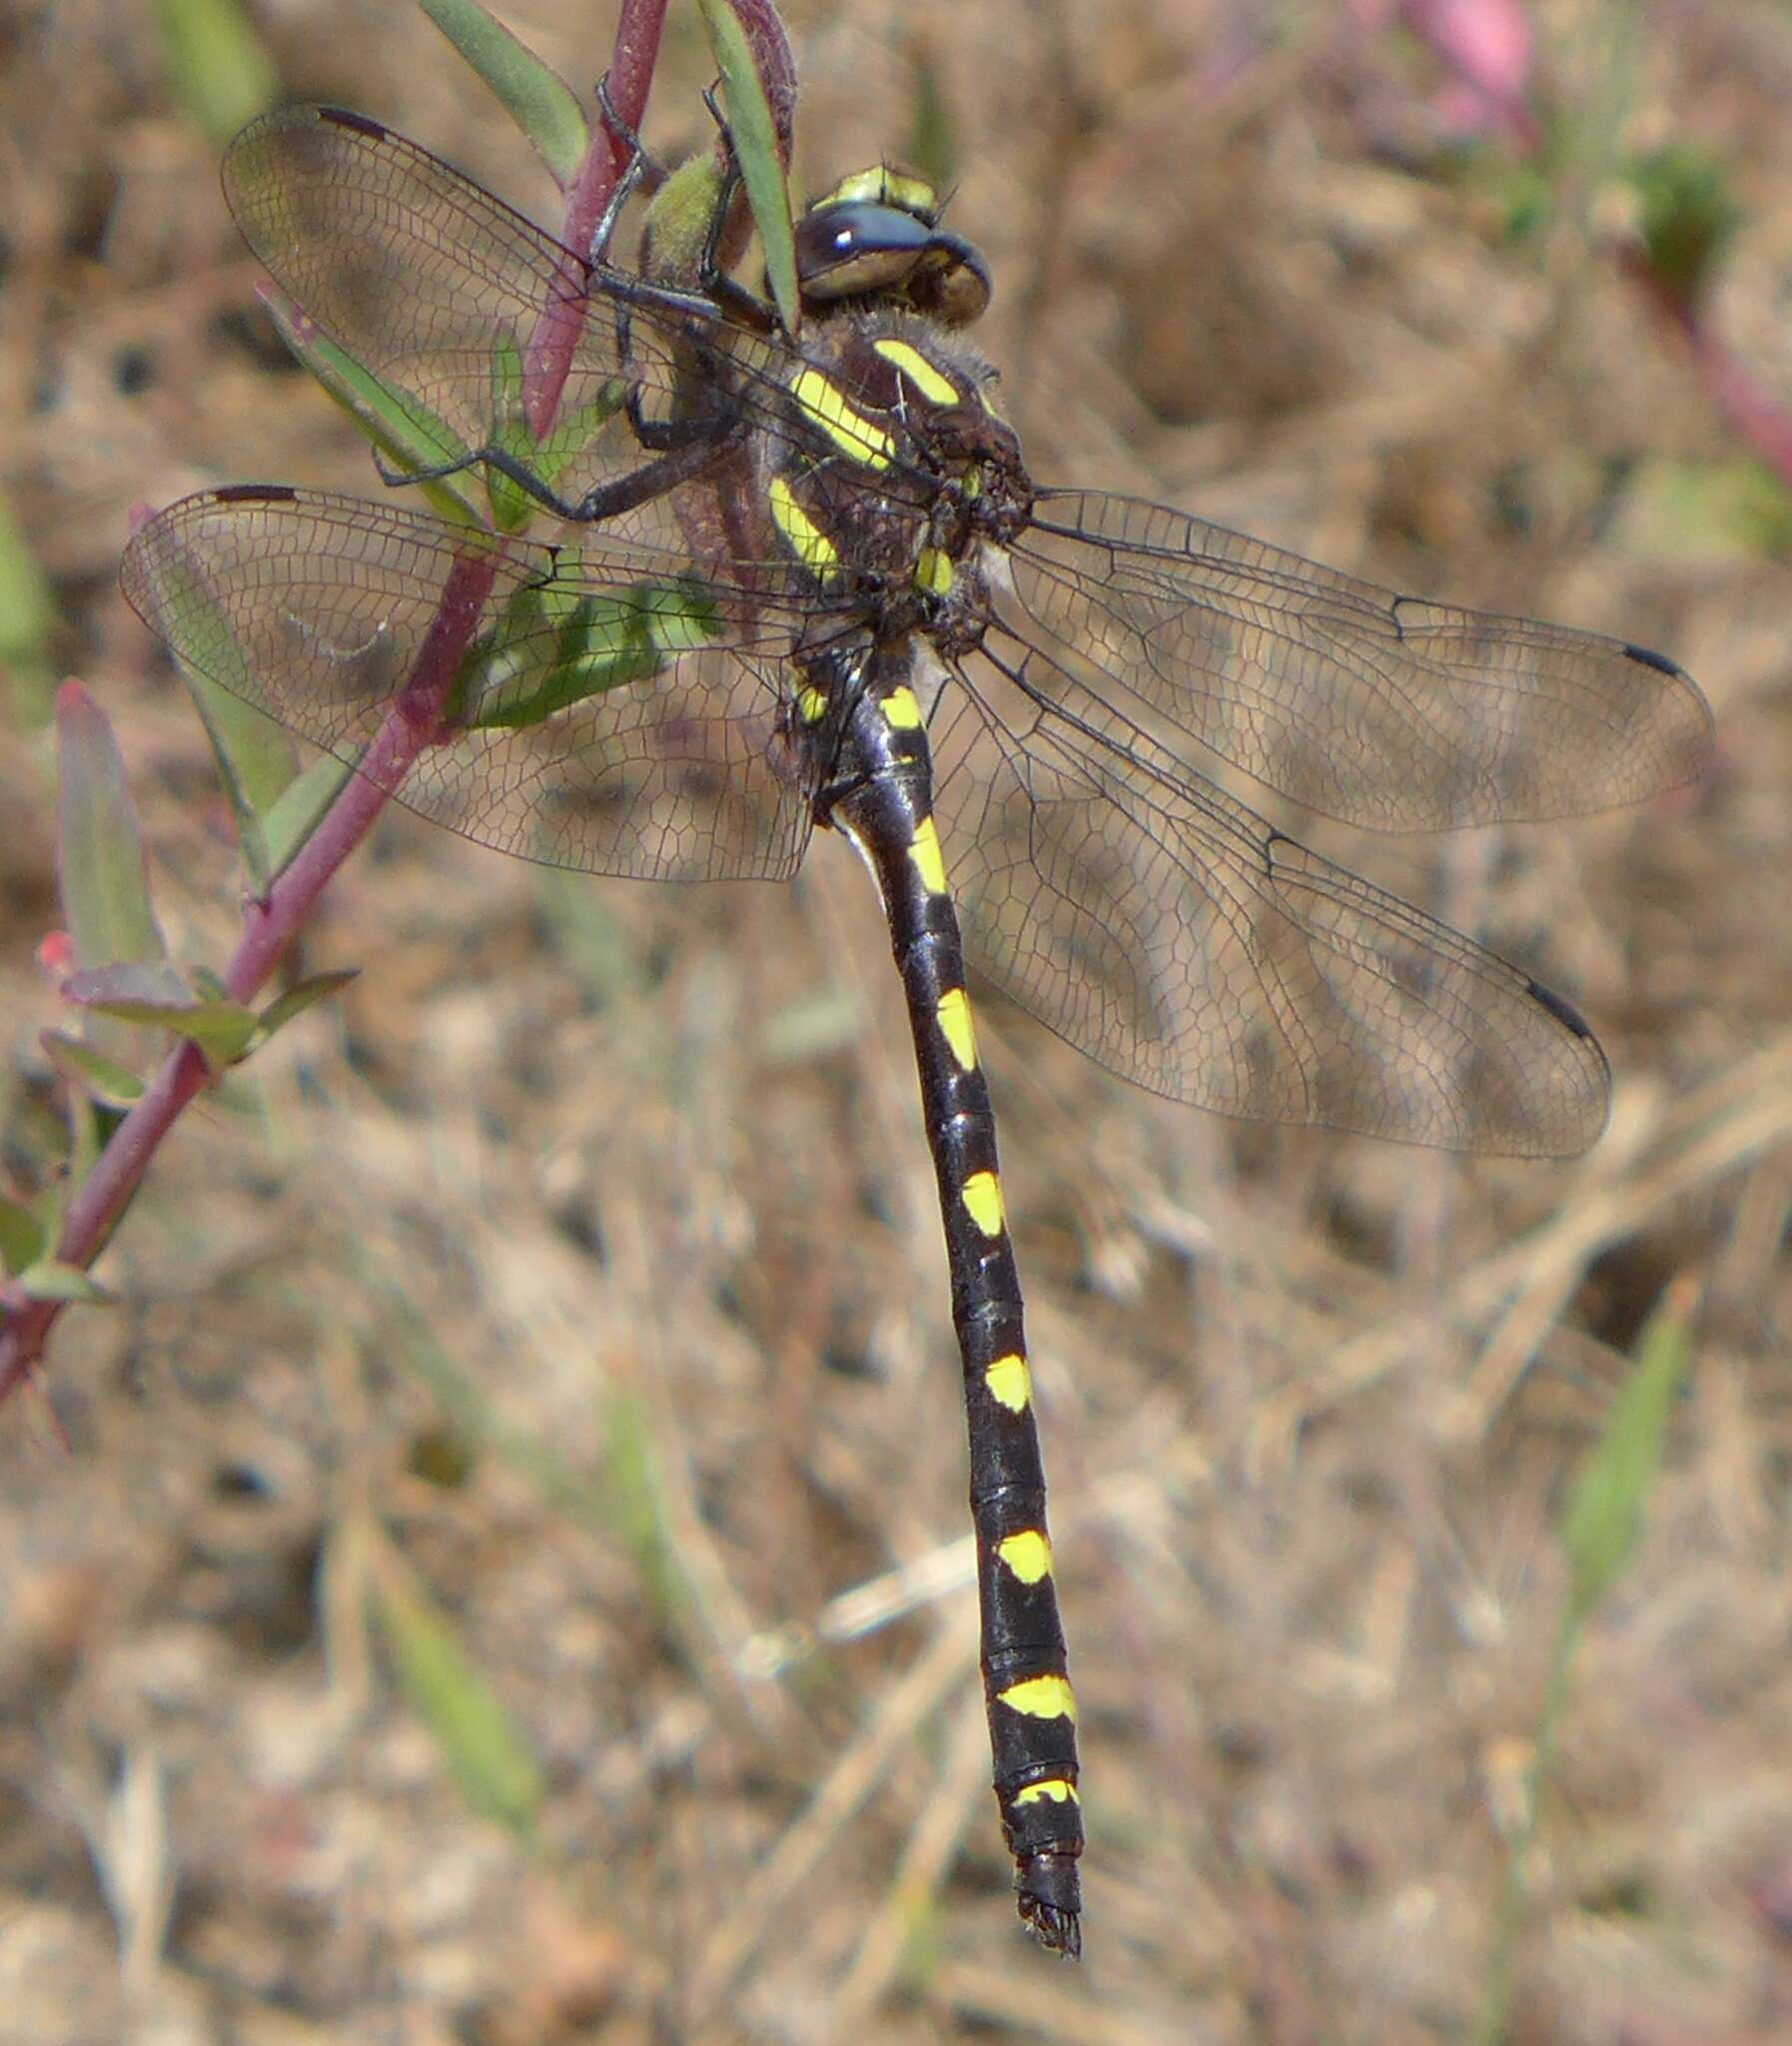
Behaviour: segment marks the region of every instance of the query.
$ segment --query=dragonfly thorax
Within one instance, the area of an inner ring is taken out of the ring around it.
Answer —
[[[810,581],[857,608],[880,639],[920,629],[946,652],[967,651],[981,636],[988,605],[987,555],[1025,526],[1034,495],[1016,437],[992,406],[995,373],[979,355],[932,323],[899,313],[845,315],[806,330],[803,350],[785,379],[793,416],[788,437],[763,437],[757,482],[776,538]]]

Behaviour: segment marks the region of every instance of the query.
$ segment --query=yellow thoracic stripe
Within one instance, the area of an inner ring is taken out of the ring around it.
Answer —
[[[1052,1573],[1052,1552],[1049,1539],[1041,1531],[1026,1530],[1007,1537],[997,1544],[997,1554],[1018,1580],[1029,1585],[1037,1583]]]
[[[1069,1680],[1063,1675],[1052,1673],[1023,1680],[998,1693],[998,1701],[1017,1712],[1032,1717],[1077,1719],[1076,1701]]]
[[[894,730],[911,730],[920,728],[922,721],[920,706],[913,690],[906,685],[899,685],[882,698],[880,705],[886,721]]]
[[[802,564],[819,579],[825,580],[839,568],[839,554],[833,543],[798,502],[790,485],[783,477],[773,478],[768,488],[769,505],[775,524]]]
[[[911,344],[894,338],[883,338],[874,343],[874,350],[910,381],[931,404],[946,406],[956,403],[960,396],[959,388]]]
[[[790,386],[795,403],[810,417],[849,459],[864,467],[877,471],[888,466],[895,454],[895,443],[891,434],[854,409],[840,389],[819,370],[809,366],[799,373]]]
[[[812,684],[805,684],[798,693],[797,702],[800,717],[805,724],[816,724],[825,716],[829,700],[826,692]]]
[[[969,1072],[977,1066],[977,1055],[974,1029],[969,1001],[965,989],[955,988],[942,993],[936,1008],[936,1020],[961,1071]]]
[[[913,579],[918,588],[930,594],[943,596],[951,589],[955,573],[951,556],[943,548],[922,547],[917,554]]]
[[[992,1399],[1016,1415],[1026,1411],[1031,1395],[1030,1371],[1025,1357],[1018,1353],[1011,1353],[989,1364],[984,1375],[985,1385]]]
[[[1077,1788],[1066,1779],[1055,1778],[1040,1781],[1026,1786],[1016,1793],[1012,1801],[1017,1807],[1045,1800],[1057,1803],[1081,1803]]]
[[[1005,1224],[1005,1209],[999,1181],[995,1173],[982,1170],[969,1176],[962,1187],[961,1196],[964,1205],[979,1229],[985,1236],[993,1239],[1001,1234]]]
[[[923,885],[930,894],[939,895],[947,892],[947,880],[942,852],[935,823],[930,814],[917,825],[909,849]]]

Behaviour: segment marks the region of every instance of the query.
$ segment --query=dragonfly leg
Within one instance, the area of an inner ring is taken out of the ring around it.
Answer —
[[[587,252],[588,260],[595,266],[603,263],[624,205],[638,186],[652,192],[664,181],[665,171],[649,157],[637,131],[620,117],[610,97],[607,71],[596,81],[595,96],[606,133],[626,151],[626,159],[619,177],[592,232]]]
[[[375,467],[388,488],[399,488],[446,479],[482,467],[504,478],[547,512],[570,522],[594,522],[637,508],[696,476],[711,460],[733,421],[714,418],[666,424],[676,431],[665,452],[618,479],[595,487],[576,502],[560,497],[547,482],[507,450],[491,444],[450,461],[418,470],[398,471],[389,468],[377,449],[374,453]]]

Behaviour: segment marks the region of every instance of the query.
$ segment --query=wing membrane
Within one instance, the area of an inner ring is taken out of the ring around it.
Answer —
[[[492,588],[460,675],[457,725],[421,756],[395,794],[410,807],[485,845],[558,866],[642,878],[785,878],[797,867],[810,830],[812,792],[781,737],[781,669],[789,635],[721,585],[694,585],[680,556],[614,546],[557,549],[451,527],[421,514],[325,493],[204,493],[173,506],[135,534],[124,557],[123,588],[134,609],[181,658],[314,743],[355,765],[392,710],[439,614],[441,594],[456,561],[476,557],[488,564]]]
[[[1218,787],[1190,775],[1173,755],[1034,649],[1009,660],[992,636],[962,694],[955,690],[936,720],[940,812],[971,955],[1004,992],[1114,1071],[1166,1096],[1226,1114],[1323,1126],[1454,1149],[1529,1156],[1572,1156],[1594,1141],[1607,1114],[1608,1070],[1595,1040],[1571,1010],[1495,955],[1285,836]]]
[[[425,407],[470,454],[495,443],[520,450],[524,369],[545,322],[576,329],[556,416],[582,420],[586,435],[556,470],[554,487],[565,500],[641,466],[648,459],[622,406],[631,392],[656,417],[704,406],[705,380],[692,374],[691,351],[704,345],[689,320],[658,325],[650,312],[632,311],[624,321],[601,295],[600,275],[577,253],[413,142],[373,122],[323,106],[280,108],[251,125],[231,146],[224,163],[225,195],[245,239],[282,289],[356,362]],[[752,354],[751,338],[729,332],[730,345]]]
[[[1036,523],[1013,548],[1018,633],[1100,688],[1102,676],[1131,694],[1129,708],[1171,754],[1199,770],[1201,748],[1305,806],[1358,825],[1401,832],[1560,816],[1628,803],[1695,776],[1710,753],[1711,717],[1697,686],[1665,658],[1607,637],[1407,598],[1159,505],[1100,493],[1048,491],[1036,500]]]

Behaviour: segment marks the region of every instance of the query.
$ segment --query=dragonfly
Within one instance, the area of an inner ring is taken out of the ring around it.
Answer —
[[[1398,594],[1159,504],[1032,480],[988,363],[965,334],[990,298],[989,270],[923,182],[881,166],[849,177],[797,221],[803,321],[795,334],[710,277],[677,284],[611,263],[608,230],[574,252],[420,146],[360,114],[292,106],[254,123],[226,155],[226,197],[256,256],[324,338],[404,404],[437,463],[412,473],[429,490],[486,480],[481,520],[282,485],[215,488],[171,506],[133,536],[122,568],[126,596],[177,657],[365,773],[381,774],[379,738],[451,612],[461,635],[435,732],[390,793],[485,846],[593,874],[690,880],[790,878],[818,829],[842,832],[875,876],[912,1029],[924,1124],[935,1167],[964,1385],[992,1779],[1022,1919],[1048,1950],[1081,1948],[1079,1755],[1022,1305],[966,965],[1106,1068],[1162,1096],[1215,1111],[1475,1153],[1557,1159],[1585,1150],[1605,1123],[1610,1071],[1587,1022],[1529,974],[1271,826],[1213,773],[1222,764],[1311,810],[1381,832],[1546,819],[1633,802],[1696,776],[1712,742],[1704,697],[1670,658],[1622,640]],[[530,353],[545,321],[575,328],[551,430],[526,419]],[[520,530],[551,513],[552,540]]]

